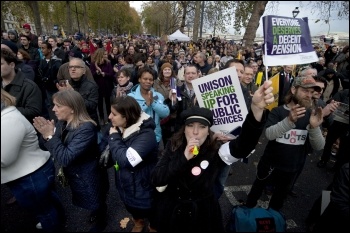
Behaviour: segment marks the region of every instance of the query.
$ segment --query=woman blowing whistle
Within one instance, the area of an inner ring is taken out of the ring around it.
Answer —
[[[264,108],[274,100],[272,92],[271,81],[266,81],[253,95],[251,109],[246,117],[239,137],[235,139],[229,138],[225,136],[213,133],[210,129],[213,123],[213,115],[211,110],[205,108],[193,107],[181,113],[181,118],[184,124],[181,128],[170,140],[166,147],[151,176],[152,184],[157,187],[158,192],[155,198],[154,209],[155,207],[155,226],[157,231],[172,232],[186,231],[191,232],[211,232],[215,231],[224,232],[220,206],[218,200],[214,194],[215,181],[219,173],[222,168],[248,156],[255,147],[262,132],[265,123]],[[225,141],[224,145],[218,141]]]

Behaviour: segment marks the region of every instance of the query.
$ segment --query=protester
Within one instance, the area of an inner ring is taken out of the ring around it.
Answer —
[[[15,68],[17,61],[15,54],[5,49],[1,49],[1,79],[2,83],[1,87],[9,93],[16,98],[16,106],[19,111],[27,118],[29,122],[32,122],[34,117],[42,114],[42,95],[40,90],[38,86],[32,81],[26,78],[23,73],[19,70]]]
[[[142,111],[143,111],[152,117],[155,122],[156,126],[155,131],[158,144],[162,138],[162,133],[160,124],[160,120],[168,116],[170,112],[168,106],[164,102],[164,97],[158,92],[156,92],[152,86],[154,82],[153,75],[153,70],[146,66],[139,70],[138,74],[138,78],[139,84],[134,86],[131,90],[128,96],[135,98],[141,107]]]
[[[113,89],[113,81],[114,73],[113,68],[108,58],[108,52],[102,48],[98,48],[92,56],[92,62],[90,66],[91,71],[94,78],[99,88],[98,110],[100,121],[100,125],[104,125],[107,124],[106,117],[110,114],[110,110],[108,106],[110,106],[110,96]],[[104,104],[106,108],[107,115],[105,117],[104,110]]]
[[[56,126],[53,120],[47,120],[42,117],[34,117],[34,127],[41,133],[45,146],[51,154],[58,165],[63,168],[64,174],[68,181],[72,194],[72,201],[74,205],[92,211],[90,221],[96,220],[96,224],[89,231],[102,231],[107,225],[107,216],[106,196],[108,180],[107,179],[106,170],[100,168],[98,161],[99,149],[97,143],[97,130],[96,123],[89,117],[81,94],[73,90],[67,90],[58,92],[53,95],[54,108],[53,109],[58,119]]]
[[[70,80],[62,80],[56,84],[56,88],[60,91],[67,90],[74,90],[80,93],[84,100],[85,106],[88,113],[92,120],[98,122],[97,108],[98,102],[98,88],[97,84],[93,81],[88,79],[86,74],[87,72],[87,67],[82,59],[78,58],[71,58],[68,64],[68,68],[70,76]],[[100,129],[100,125],[96,128]]]
[[[152,175],[152,183],[156,186],[159,193],[155,196],[156,230],[162,232],[223,232],[221,211],[218,199],[214,193],[214,188],[217,176],[222,166],[231,164],[248,155],[255,147],[262,132],[265,120],[264,109],[267,105],[273,101],[272,88],[270,88],[271,82],[266,82],[254,95],[251,108],[242,127],[243,128],[238,140],[233,140],[224,144],[220,148],[216,138],[219,135],[214,136],[210,129],[213,123],[213,116],[211,111],[205,108],[193,107],[182,112],[181,117],[182,117],[183,125],[179,131],[174,134],[163,153]],[[227,137],[220,136],[219,139],[227,141]],[[198,155],[192,150],[199,150]]]
[[[145,218],[149,218],[148,219],[152,225],[152,205],[154,188],[150,182],[150,178],[151,172],[154,168],[157,162],[158,146],[154,130],[155,126],[154,120],[147,114],[143,112],[138,102],[133,97],[127,96],[120,96],[115,99],[111,106],[111,113],[109,116],[112,126],[109,131],[109,135],[108,142],[112,159],[115,164],[116,184],[120,197],[125,206],[127,211],[132,215],[134,225],[131,232],[142,232],[145,225]],[[153,225],[148,226],[153,230]]]
[[[312,109],[312,95],[314,91],[320,91],[320,88],[312,77],[306,76],[304,77],[297,77],[287,95],[285,105],[280,106],[272,109],[268,116],[265,134],[269,141],[261,158],[257,167],[257,173],[256,178],[247,197],[246,206],[250,208],[255,207],[266,185],[269,184],[276,186],[269,203],[269,208],[279,211],[282,207],[285,199],[290,189],[291,183],[300,169],[300,167],[304,165],[305,159],[312,147],[315,151],[323,148],[325,140],[319,127],[323,120],[322,115],[322,108]]]
[[[40,223],[40,227],[46,232],[62,232],[65,218],[64,208],[55,189],[55,169],[53,161],[50,157],[50,153],[40,149],[37,136],[34,128],[28,120],[19,112],[15,106],[16,99],[3,89],[1,89],[1,134],[3,135],[1,138],[1,184],[7,184],[20,206],[28,210],[35,215],[37,219]]]
[[[119,70],[116,75],[116,79],[118,84],[114,88],[111,95],[111,103],[118,97],[125,96],[130,93],[132,86],[133,88],[133,84],[130,80],[131,75],[128,69],[122,69],[124,70]]]

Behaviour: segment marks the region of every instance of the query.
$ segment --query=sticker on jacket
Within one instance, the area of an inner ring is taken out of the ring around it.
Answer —
[[[143,161],[142,160],[141,156],[139,155],[137,151],[130,147],[129,147],[126,153],[127,153],[126,156],[131,165],[134,167],[139,164],[139,163]]]

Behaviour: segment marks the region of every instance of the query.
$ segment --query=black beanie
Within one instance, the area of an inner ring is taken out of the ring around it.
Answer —
[[[18,48],[16,44],[8,40],[3,40],[2,39],[1,44],[3,44],[9,47],[12,51],[13,52],[15,53],[16,57],[17,57]]]

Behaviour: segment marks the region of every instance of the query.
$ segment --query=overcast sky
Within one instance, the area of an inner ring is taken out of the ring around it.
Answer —
[[[272,15],[292,17],[292,11],[296,8],[294,7],[299,7],[300,14],[299,12],[298,18],[308,17],[309,21],[309,25],[310,31],[312,36],[323,34],[327,34],[329,25],[322,22],[315,23],[317,18],[317,14],[312,14],[310,10],[306,6],[300,7],[299,1],[286,1],[284,2],[280,1],[278,7],[278,12],[265,11],[265,15]],[[331,17],[330,24],[330,33],[335,32],[349,33],[349,20],[339,20],[335,17]],[[139,13],[141,10],[141,6],[144,1],[131,1],[130,3],[131,7],[134,7]],[[262,21],[260,18],[260,24],[258,29],[257,34],[263,35],[262,25]],[[234,34],[234,29],[231,27],[228,32]],[[336,15],[336,12],[332,12],[332,15]],[[244,31],[242,31],[243,36]]]

